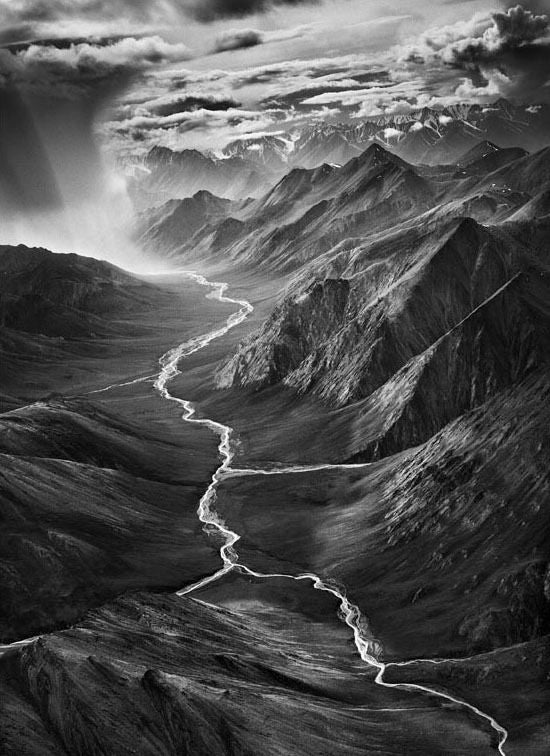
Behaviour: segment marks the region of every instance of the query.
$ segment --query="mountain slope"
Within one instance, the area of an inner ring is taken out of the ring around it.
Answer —
[[[145,158],[142,172],[145,176],[134,177],[129,186],[131,197],[140,210],[174,199],[194,196],[199,191],[205,190],[217,196],[233,199],[242,199],[260,194],[281,175],[282,171],[273,173],[265,166],[260,166],[249,159],[238,156],[219,158],[204,154],[196,150],[184,150],[178,153],[163,147],[154,147]]]
[[[434,205],[434,191],[430,183],[407,164],[378,145],[371,145],[367,150],[341,167],[325,165],[313,170],[293,169],[264,196],[248,203],[235,204],[230,208],[229,217],[220,222],[212,212],[201,229],[178,250],[178,256],[184,260],[209,260],[217,265],[229,256],[238,267],[255,267],[280,271],[293,270],[325,251],[344,237],[359,235],[371,229],[387,227],[400,220],[416,216]],[[161,219],[148,233],[167,240],[163,249],[174,250],[177,242],[185,237],[185,223],[179,224]],[[224,246],[226,233],[229,237]]]
[[[32,333],[42,333],[49,336],[74,337],[115,332],[116,327],[111,320],[137,310],[155,306],[161,299],[168,300],[169,294],[140,280],[108,263],[72,254],[65,255],[55,254],[43,249],[32,249],[24,246],[12,247],[0,247],[0,327]]]
[[[196,503],[211,474],[207,460],[192,471],[181,463],[181,447],[152,429],[146,430],[84,402],[51,402],[33,405],[0,415],[2,474],[0,482],[0,515],[2,519],[0,587],[3,597],[3,612],[0,628],[0,639],[16,639],[73,621],[91,607],[131,587],[178,587],[213,570],[217,561],[215,549],[196,534]]]
[[[414,235],[410,230],[394,232],[381,240],[334,255],[329,254],[306,270],[260,334],[252,340],[249,350],[261,352],[264,344],[277,343],[278,335],[295,330],[296,354],[300,362],[320,348],[319,357],[312,357],[312,383],[316,382],[314,364],[319,360],[319,374],[331,392],[321,394],[334,398],[340,394],[336,386],[348,379],[338,379],[329,367],[346,372],[342,359],[366,359],[372,348],[379,350],[390,371],[400,366],[398,357],[392,362],[390,355],[394,352],[411,357],[429,346],[517,272],[521,254],[509,241],[484,229],[473,221],[456,219],[425,233]],[[324,327],[322,318],[330,314],[337,319],[334,327]],[[308,323],[319,323],[320,335],[306,333]],[[333,290],[343,292],[336,308],[330,295]],[[354,339],[361,339],[366,348],[351,348]],[[345,389],[340,396],[350,398],[355,393]],[[250,373],[250,380],[261,381],[261,376]],[[324,350],[329,350],[332,357],[320,357]],[[329,299],[319,294],[322,288]],[[275,372],[282,374],[275,364]]]
[[[325,624],[317,609],[318,622],[308,623],[285,604],[282,589],[278,609],[285,622],[277,623],[273,614],[251,611],[241,614],[191,599],[141,594],[125,597],[91,614],[82,624],[62,634],[53,635],[0,662],[5,710],[0,726],[5,755],[20,754],[22,742],[30,753],[77,752],[180,754],[233,756],[259,754],[333,755],[335,740],[344,756],[355,756],[366,751],[396,756],[404,752],[434,756],[444,751],[457,756],[466,748],[490,756],[490,734],[477,721],[471,722],[466,715],[436,706],[422,696],[383,689],[373,684],[372,669],[352,659],[345,647],[350,635],[331,618],[331,602],[324,604]],[[26,730],[25,725],[34,720],[34,727]],[[387,741],[388,728],[392,731],[391,743]]]

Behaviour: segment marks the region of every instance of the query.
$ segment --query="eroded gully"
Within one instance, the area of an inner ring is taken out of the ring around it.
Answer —
[[[352,631],[356,648],[361,659],[376,670],[375,683],[381,686],[430,695],[462,707],[488,723],[498,736],[498,750],[501,756],[506,756],[504,748],[509,733],[495,719],[472,704],[439,690],[412,683],[390,683],[383,680],[386,668],[411,665],[421,661],[425,663],[444,663],[445,659],[430,659],[385,663],[381,660],[382,646],[369,632],[368,623],[358,606],[350,601],[343,586],[313,573],[288,574],[256,572],[240,562],[235,547],[241,536],[227,527],[216,512],[215,507],[217,489],[224,477],[295,474],[328,469],[350,469],[367,467],[369,463],[361,464],[326,464],[258,469],[231,468],[234,455],[231,440],[233,428],[209,419],[196,417],[195,407],[190,401],[173,396],[167,387],[180,372],[179,365],[182,360],[200,350],[243,322],[254,309],[248,301],[225,296],[229,284],[208,281],[205,277],[194,272],[181,272],[201,285],[210,289],[207,297],[223,303],[237,305],[239,309],[228,318],[224,325],[204,335],[195,337],[170,350],[159,359],[160,373],[109,386],[92,393],[99,393],[123,386],[154,379],[154,386],[162,398],[175,403],[183,409],[182,419],[186,422],[206,427],[221,438],[218,449],[222,461],[199,503],[198,516],[205,526],[214,529],[224,541],[220,551],[222,566],[217,572],[177,592],[178,596],[188,595],[234,571],[252,577],[264,579],[277,578],[311,582],[315,589],[329,593],[338,600],[340,607],[339,616]],[[0,647],[0,654],[32,643],[37,638],[31,638]]]

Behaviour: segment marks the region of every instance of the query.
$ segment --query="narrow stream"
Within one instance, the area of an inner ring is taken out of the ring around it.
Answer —
[[[213,290],[207,296],[220,302],[237,305],[240,309],[228,318],[224,326],[182,344],[168,352],[160,358],[161,371],[154,385],[162,397],[180,405],[184,411],[182,417],[183,421],[207,427],[220,437],[219,451],[222,461],[200,501],[198,509],[199,519],[207,526],[215,528],[224,539],[224,543],[220,550],[222,566],[217,572],[177,592],[179,596],[187,595],[219,579],[231,571],[262,579],[283,578],[299,581],[311,581],[315,589],[332,594],[340,603],[340,616],[353,632],[355,645],[362,660],[378,670],[374,682],[384,687],[428,694],[464,707],[489,723],[498,736],[498,750],[501,756],[506,756],[504,748],[509,733],[493,717],[471,704],[441,691],[421,685],[409,683],[389,683],[383,680],[386,668],[390,666],[407,666],[417,661],[384,663],[380,659],[382,648],[379,642],[370,635],[367,621],[361,613],[360,609],[347,598],[345,588],[311,573],[293,575],[277,573],[258,573],[240,563],[235,547],[241,536],[225,526],[215,509],[217,488],[224,476],[241,476],[303,473],[317,470],[367,467],[369,463],[344,465],[328,464],[301,466],[263,470],[231,468],[234,452],[231,444],[232,428],[212,420],[195,418],[196,410],[191,402],[171,395],[167,385],[180,373],[179,364],[182,359],[198,351],[244,321],[253,310],[253,306],[248,302],[226,296],[228,284],[209,281],[201,275],[191,272],[185,273],[196,282]],[[446,660],[427,660],[422,661],[442,663]]]
[[[258,573],[240,563],[235,546],[240,539],[240,535],[226,527],[215,510],[217,488],[224,477],[302,473],[327,469],[344,469],[368,467],[369,463],[357,464],[326,464],[286,467],[264,470],[231,468],[234,452],[231,444],[232,428],[212,420],[196,418],[194,405],[189,401],[175,397],[168,391],[168,384],[180,373],[179,364],[183,359],[200,350],[244,321],[255,308],[247,301],[225,296],[229,284],[209,281],[199,274],[185,270],[184,274],[199,284],[212,290],[206,296],[220,302],[237,305],[240,309],[229,317],[224,325],[204,335],[198,336],[170,350],[159,359],[160,373],[109,386],[91,393],[98,393],[155,378],[154,386],[162,398],[178,404],[183,410],[182,420],[207,427],[221,439],[218,448],[222,461],[199,503],[198,514],[200,521],[216,530],[225,539],[220,551],[222,566],[217,572],[177,592],[178,596],[187,595],[219,579],[231,571],[261,579],[278,578],[300,581],[310,581],[315,589],[330,593],[340,602],[340,617],[352,631],[356,648],[362,660],[378,671],[374,681],[383,687],[427,694],[463,707],[487,722],[498,735],[498,753],[505,756],[504,746],[509,734],[493,717],[467,702],[435,689],[413,683],[389,683],[383,680],[386,668],[392,666],[405,666],[417,663],[444,663],[443,659],[427,659],[387,663],[381,662],[382,647],[376,639],[370,636],[368,624],[360,609],[347,598],[345,588],[328,579],[324,579],[313,573],[293,575],[278,573]],[[0,656],[8,651],[23,647],[37,640],[38,636],[0,646]]]

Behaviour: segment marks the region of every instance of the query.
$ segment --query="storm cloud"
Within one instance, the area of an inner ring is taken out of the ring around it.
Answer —
[[[152,112],[163,117],[185,112],[192,112],[197,110],[224,111],[234,108],[239,108],[241,103],[231,98],[219,98],[215,96],[207,96],[190,95],[185,97],[180,97],[176,99],[159,103],[155,105],[151,108]]]
[[[237,18],[267,11],[274,7],[314,4],[320,0],[0,0],[0,14],[6,25],[36,24],[54,21],[58,19],[76,19],[81,18],[104,21],[112,19],[125,19],[132,22],[146,23],[166,21],[177,16],[191,17],[205,24],[221,18]]]
[[[408,52],[409,60],[416,61],[439,59],[446,64],[460,66],[497,61],[501,56],[531,48],[536,45],[550,43],[549,32],[549,18],[545,15],[539,15],[517,4],[505,11],[493,13],[489,15],[477,14],[467,21],[427,30],[421,37],[419,43],[412,45]]]
[[[314,4],[320,0],[179,0],[179,4],[184,12],[203,22],[209,22],[220,18],[241,17],[265,11],[277,6],[293,6],[309,4]]]
[[[460,64],[467,63],[490,62],[505,54],[516,52],[530,48],[533,44],[545,39],[548,43],[549,21],[547,15],[538,15],[518,5],[510,8],[506,11],[492,14],[492,22],[479,37],[461,39],[443,50],[443,56],[446,61]]]
[[[405,47],[402,59],[413,66],[425,65],[433,69],[438,65],[464,70],[471,77],[471,83],[463,79],[458,93],[472,97],[493,97],[498,96],[513,97],[521,100],[536,99],[547,100],[549,92],[546,84],[550,76],[550,22],[547,14],[540,14],[520,5],[515,5],[503,11],[490,14],[477,14],[467,21],[427,30],[417,42]]]
[[[54,86],[56,95],[70,95],[72,90],[96,85],[105,81],[114,74],[122,75],[137,72],[161,63],[189,59],[189,52],[184,44],[169,44],[159,36],[142,38],[127,37],[109,44],[100,44],[82,43],[59,47],[55,45],[32,44],[18,51],[0,48],[0,84],[22,87],[26,89],[43,91]]]

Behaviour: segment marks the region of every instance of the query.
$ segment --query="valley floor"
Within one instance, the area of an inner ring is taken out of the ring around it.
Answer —
[[[219,464],[217,435],[208,427],[181,422],[181,405],[161,400],[153,386],[158,357],[169,348],[223,325],[238,306],[204,298],[204,288],[185,280],[180,311],[149,312],[143,337],[79,345],[59,366],[56,344],[40,344],[42,361],[11,362],[4,384],[7,410],[0,417],[4,465],[0,485],[6,506],[2,589],[9,590],[2,633],[6,643],[35,634],[43,636],[21,648],[6,649],[0,659],[4,708],[0,721],[0,744],[5,754],[317,754],[492,754],[544,756],[550,731],[549,646],[545,637],[518,644],[513,632],[493,646],[480,632],[468,635],[465,616],[490,598],[482,574],[507,553],[504,531],[492,532],[485,516],[450,506],[426,532],[414,480],[434,466],[447,476],[448,495],[467,482],[471,451],[462,446],[474,427],[505,411],[498,405],[465,419],[466,426],[446,429],[439,446],[449,452],[442,463],[437,444],[419,446],[368,465],[284,472],[284,467],[349,464],[353,449],[348,416],[282,388],[215,390],[214,377],[221,363],[270,310],[279,286],[251,279],[230,289],[229,297],[250,300],[256,309],[249,318],[184,359],[168,388],[172,396],[197,402],[197,415],[233,427],[231,470],[220,471],[215,508],[226,528],[242,536],[235,546],[240,563],[259,573],[281,573],[294,577],[310,571],[344,588],[364,617],[359,631],[380,644],[387,682],[420,685],[432,692],[376,685],[377,667],[360,660],[352,629],[339,619],[339,602],[331,593],[313,589],[311,581],[256,577],[233,570],[185,597],[173,593],[220,570],[219,550],[227,539],[215,522],[202,528],[195,511]],[[460,537],[463,526],[475,546],[466,555]],[[512,426],[507,440],[511,447],[525,441]],[[529,520],[529,543],[543,521]],[[491,723],[492,716],[508,734],[507,741]],[[542,390],[534,377],[525,394]],[[449,661],[396,663],[417,658]],[[254,471],[260,467],[277,473],[266,477]]]

